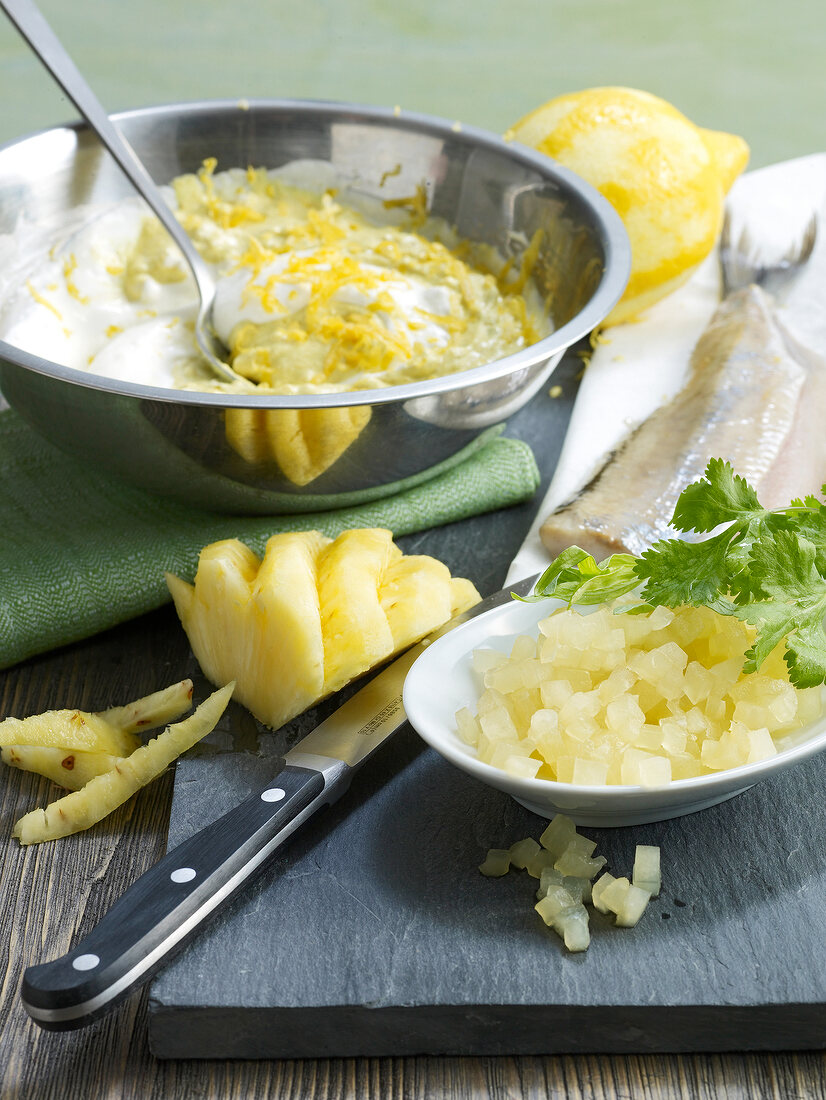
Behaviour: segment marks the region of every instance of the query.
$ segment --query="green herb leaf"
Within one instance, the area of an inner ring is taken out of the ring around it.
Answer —
[[[786,638],[786,661],[792,683],[800,687],[809,687],[826,681],[826,636],[823,625],[826,608],[826,581],[816,567],[817,549],[812,542],[796,533],[780,529],[753,546],[750,567],[760,578],[760,584],[770,599],[736,607],[735,614],[757,628],[758,636],[747,656],[747,671],[756,670],[778,642]]]
[[[514,597],[528,603],[553,597],[569,603],[596,604],[612,600],[634,589],[639,583],[634,571],[636,559],[633,555],[617,554],[598,564],[592,556],[577,546],[571,546],[561,553],[537,581],[533,594],[527,597]]]
[[[671,524],[677,531],[686,532],[707,533],[724,523],[752,519],[756,514],[765,513],[754,490],[745,479],[736,474],[730,464],[720,459],[711,459],[708,464],[704,478],[688,486],[678,498]]]
[[[757,628],[756,639],[746,655],[745,672],[756,671],[776,645],[785,640],[785,658],[792,683],[801,688],[826,683],[826,505],[811,494],[794,500],[786,509],[768,510],[761,505],[753,488],[722,459],[711,459],[702,478],[685,489],[676,503],[672,525],[683,533],[705,534],[723,528],[709,537],[699,541],[660,540],[639,557],[619,553],[600,563],[577,546],[564,551],[542,575],[530,600],[554,596],[569,603],[593,604],[615,599],[641,585],[642,603],[621,607],[622,612],[638,613],[659,605],[675,608],[683,605],[706,606],[722,614],[735,616]]]
[[[689,543],[676,539],[659,541],[638,559],[635,571],[639,579],[646,582],[642,592],[644,599],[655,606],[677,607],[684,605],[713,607],[725,614],[730,613],[731,602],[722,595],[728,591],[727,555],[730,543],[727,537],[716,536],[701,543]]]

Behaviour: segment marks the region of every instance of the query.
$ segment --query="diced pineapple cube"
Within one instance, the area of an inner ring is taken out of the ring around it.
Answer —
[[[508,711],[505,707],[500,707],[494,710],[489,711],[479,716],[479,723],[482,730],[489,739],[496,741],[518,742],[518,732]]]
[[[479,867],[479,871],[484,875],[490,877],[500,877],[506,874],[509,870],[510,866],[511,854],[509,849],[489,849],[485,859]]]
[[[687,740],[687,731],[675,719],[664,719],[659,723],[660,735],[660,743],[663,749],[671,756],[685,751]]]
[[[602,703],[606,705],[626,695],[637,681],[635,674],[626,667],[614,669],[598,686],[597,693]]]
[[[609,911],[607,904],[603,900],[603,893],[618,880],[610,873],[606,872],[593,882],[592,891],[592,904],[599,912],[606,913]]]
[[[696,758],[687,753],[674,755],[671,759],[672,769],[672,779],[676,780],[696,777],[704,773],[704,769]]]
[[[481,717],[482,715],[498,709],[503,709],[507,710],[507,702],[505,696],[494,689],[485,689],[480,695],[477,706],[477,716]]]
[[[590,943],[589,920],[587,910],[580,904],[569,908],[560,913],[554,922],[553,928],[562,936],[566,949],[571,952],[577,952],[586,950]]]
[[[695,705],[707,698],[713,685],[713,680],[710,671],[697,661],[689,661],[685,670],[683,689],[690,702]]]
[[[506,758],[501,766],[505,772],[519,778],[528,779],[536,778],[539,771],[542,766],[541,760],[532,757],[528,757],[512,754]]]
[[[651,631],[658,631],[670,626],[674,620],[675,616],[674,612],[670,609],[663,606],[659,606],[654,608],[648,617],[648,626]]]
[[[565,815],[557,813],[543,832],[539,839],[540,845],[553,854],[555,859],[559,857],[577,834],[573,821]]]
[[[530,747],[519,741],[497,740],[492,743],[490,753],[485,753],[485,761],[497,768],[503,768],[506,761],[511,757],[525,756],[529,755]]]
[[[706,739],[703,743],[701,749],[701,761],[705,767],[714,770],[722,770],[738,766],[742,762],[737,752],[736,747],[725,734],[718,740]]]
[[[546,849],[539,847],[537,851],[526,861],[525,868],[528,874],[533,878],[541,879],[542,873],[546,870],[553,870],[553,865],[555,858],[553,854]],[[554,871],[554,874],[559,874]]]
[[[593,685],[593,680],[591,674],[587,670],[577,667],[572,667],[561,665],[554,668],[554,678],[567,680],[570,684],[574,692],[578,694],[590,692]]]
[[[637,924],[649,901],[651,896],[648,891],[633,885],[629,885],[620,908],[616,913],[616,924],[620,927],[632,927]]]
[[[474,671],[483,681],[486,674],[490,671],[502,666],[507,660],[507,655],[501,651],[489,648],[480,648],[473,651],[472,656],[472,666]]]
[[[591,900],[591,896],[592,884],[590,879],[584,877],[572,876],[564,876],[561,883],[574,900],[580,903]]]
[[[797,723],[801,725],[814,721],[823,712],[823,691],[819,686],[814,688],[797,690]]]
[[[594,720],[601,710],[601,702],[596,691],[587,691],[572,695],[559,711],[559,723],[564,732],[578,740],[584,740],[592,736],[598,725]]]
[[[645,714],[634,695],[627,694],[614,699],[606,705],[605,712],[605,720],[607,728],[623,735],[623,740],[632,741],[642,728],[645,722]]]
[[[707,717],[700,708],[696,706],[685,712],[686,732],[691,735],[706,735],[709,729],[709,722]]]
[[[511,865],[519,869],[525,869],[529,861],[538,855],[540,851],[540,844],[532,838],[525,838],[514,843],[510,849],[510,859]]]
[[[537,645],[536,640],[527,635],[521,635],[516,637],[512,646],[510,657],[512,661],[520,661],[526,659],[536,659]]]
[[[575,903],[571,897],[561,884],[551,883],[544,896],[534,907],[547,926],[552,926],[556,917],[563,911],[572,907]]]
[[[564,885],[564,877],[561,873],[551,866],[544,866],[539,877],[539,887],[537,893],[537,899],[540,899],[546,895],[551,885]],[[546,855],[551,856],[546,851]]]
[[[554,863],[555,868],[565,876],[592,879],[606,863],[605,858],[600,856],[591,858],[596,843],[587,840],[577,833]]]
[[[646,891],[652,896],[658,896],[661,888],[660,847],[651,845],[637,845],[635,849],[635,856],[632,875],[632,884]]]
[[[627,877],[623,876],[615,879],[600,890],[599,897],[603,912],[611,911],[617,916],[624,907],[625,900],[632,885]]]
[[[630,785],[634,786],[641,785],[641,764],[647,759],[649,759],[651,754],[629,746],[623,753],[621,767],[621,781],[623,785]]]
[[[577,757],[574,764],[572,780],[574,784],[586,786],[603,786],[607,783],[608,765],[602,762],[584,759]]]
[[[530,690],[539,690],[543,682],[546,670],[536,658],[529,658],[520,661],[518,665],[522,681],[523,687]]]
[[[506,695],[522,689],[524,685],[521,672],[517,664],[509,662],[487,672],[484,677],[484,683],[486,687],[494,689]]]
[[[672,778],[670,758],[654,755],[640,762],[639,769],[639,782],[641,786],[650,788],[664,786],[670,783]]]
[[[506,696],[508,709],[520,736],[524,736],[529,727],[532,715],[540,707],[541,699],[538,693],[521,688]]]
[[[776,756],[778,750],[768,729],[764,728],[748,731],[749,745],[745,763],[753,763]]]
[[[531,718],[529,729],[529,735],[534,739],[557,732],[559,727],[559,717],[556,710],[547,708],[540,708],[534,712]]]
[[[455,715],[459,737],[466,743],[474,747],[478,744],[480,728],[478,722],[467,707],[462,707]]]
[[[574,695],[574,689],[570,682],[564,679],[543,681],[540,687],[540,694],[543,707],[558,710]]]

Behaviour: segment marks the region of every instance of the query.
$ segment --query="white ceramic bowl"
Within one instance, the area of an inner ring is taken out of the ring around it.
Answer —
[[[598,787],[515,777],[478,759],[475,750],[458,738],[454,714],[464,705],[475,711],[480,688],[471,664],[472,651],[484,645],[508,652],[518,634],[538,635],[538,623],[559,605],[557,600],[529,604],[515,601],[483,614],[454,629],[431,644],[411,667],[404,688],[404,705],[408,719],[423,739],[448,761],[488,785],[508,793],[528,809],[546,818],[563,811],[581,825],[622,826],[658,821],[691,813],[731,798],[761,780],[808,757],[826,747],[826,715],[785,737],[777,757],[701,777],[672,781],[669,785],[655,788],[614,785]]]

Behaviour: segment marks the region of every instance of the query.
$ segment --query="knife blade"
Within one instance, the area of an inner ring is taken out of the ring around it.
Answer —
[[[427,645],[450,629],[531,590],[537,578],[533,575],[499,591],[456,617],[398,657],[285,754],[285,767],[262,789],[172,850],[131,885],[87,936],[62,957],[25,970],[20,995],[29,1016],[48,1031],[81,1028],[108,1012],[156,973],[219,907],[238,891],[307,820],[345,793],[355,772],[406,723],[401,693],[408,670]]]

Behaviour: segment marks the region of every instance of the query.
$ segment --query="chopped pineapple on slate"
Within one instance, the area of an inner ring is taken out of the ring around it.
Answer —
[[[604,856],[593,856],[597,844],[578,833],[572,820],[563,814],[557,814],[541,835],[539,844],[530,837],[517,841],[508,849],[491,849],[479,870],[488,877],[501,877],[512,867],[526,870],[531,877],[540,877],[534,908],[544,922],[560,936],[569,952],[585,951],[590,943],[589,915],[586,903],[602,914],[613,913],[617,927],[632,927],[638,923],[651,897],[660,891],[660,848],[648,845],[637,845],[632,883],[627,877],[618,878],[606,872],[592,883],[592,879],[607,862]]]

